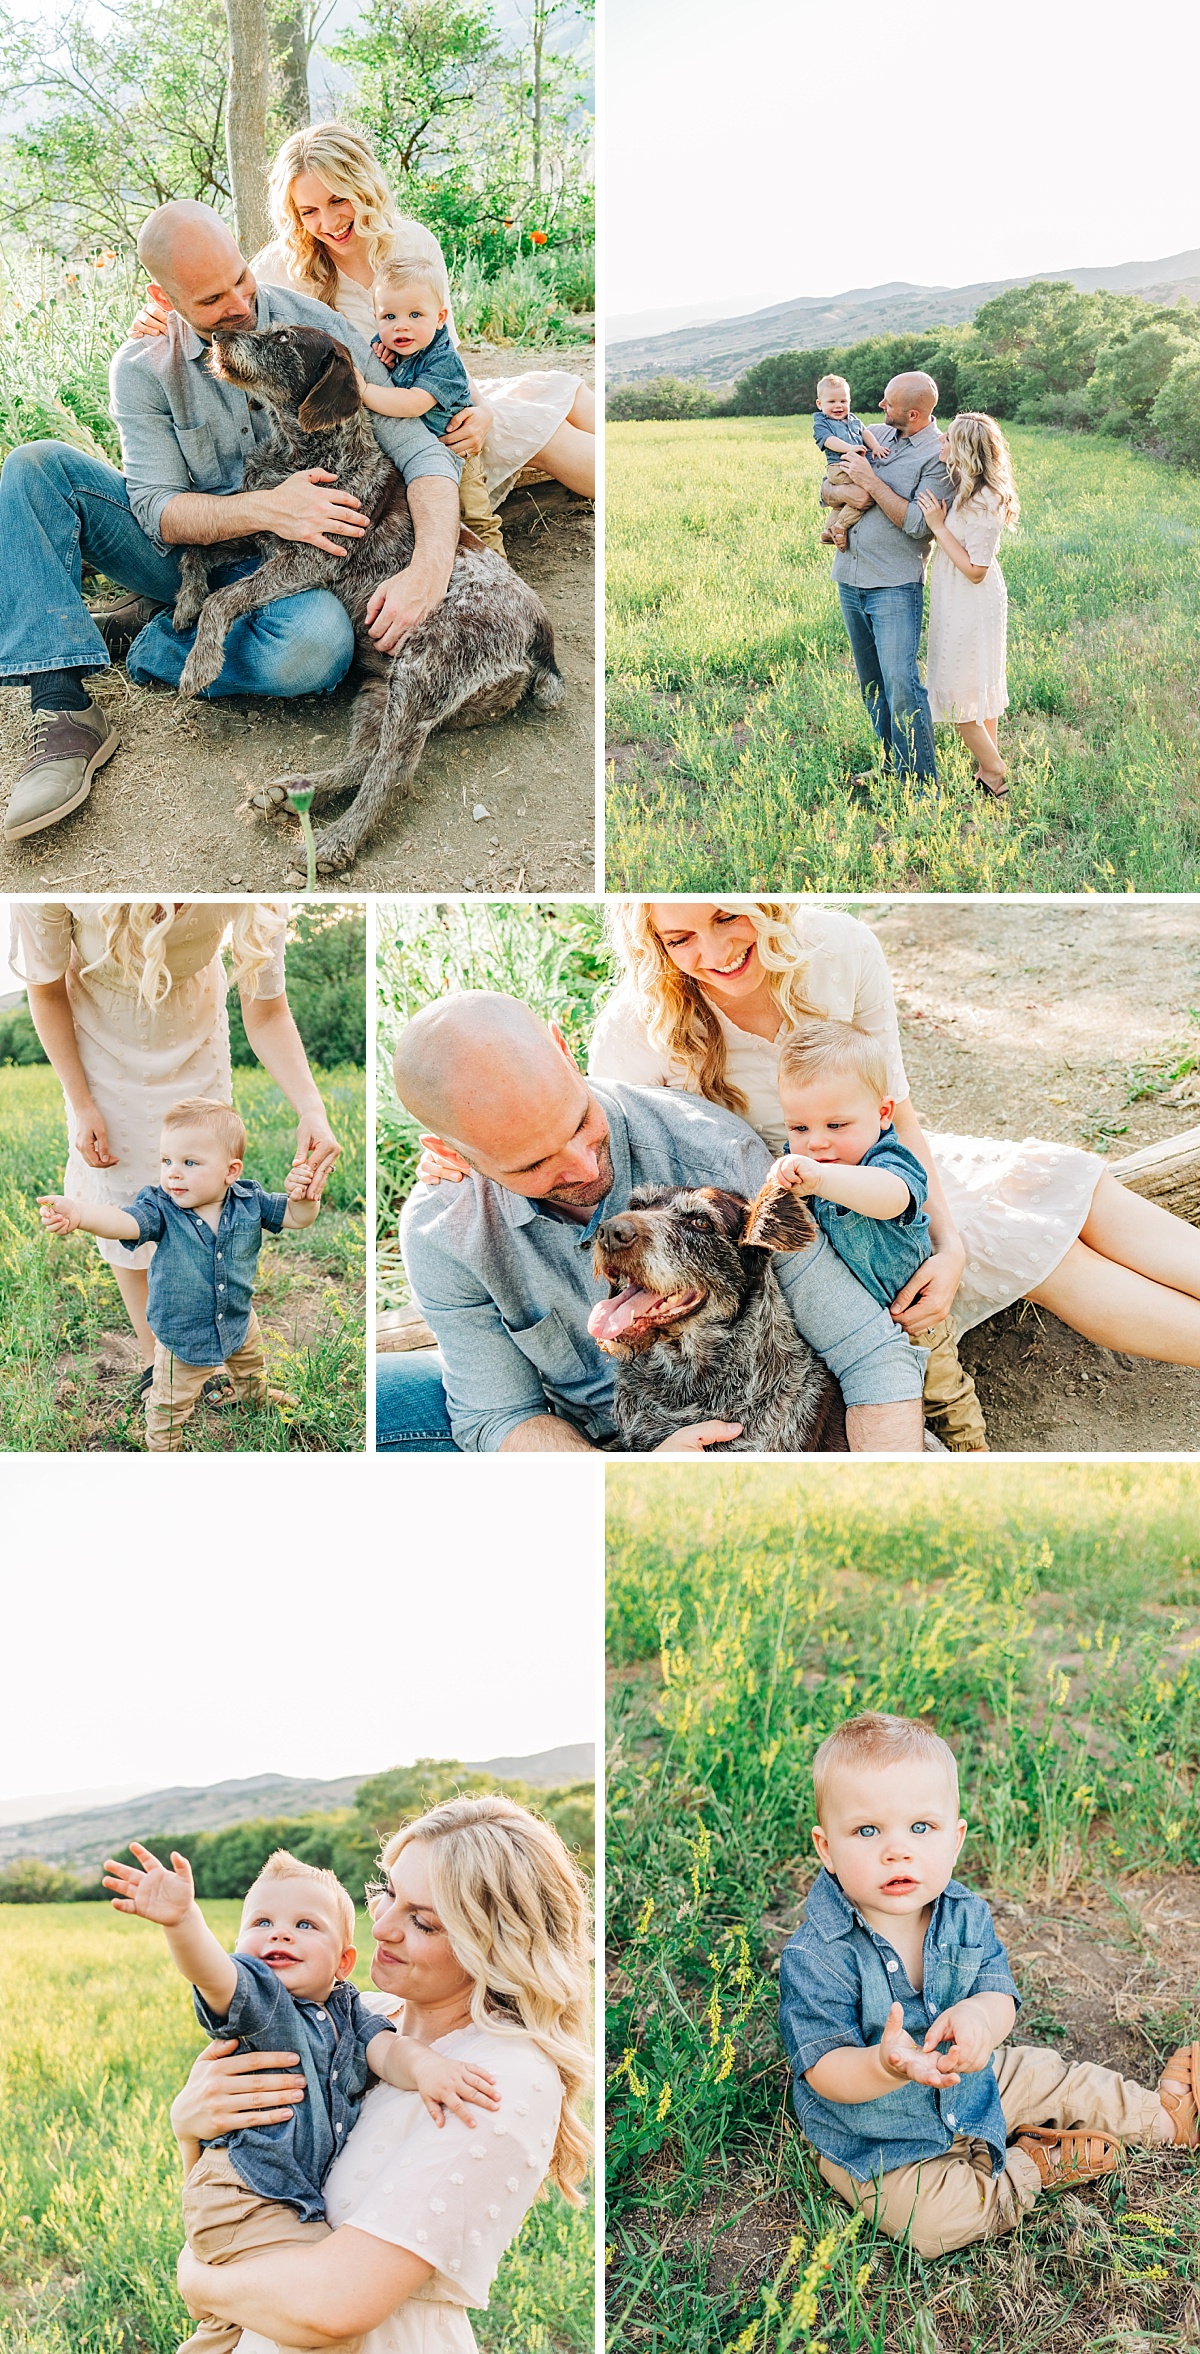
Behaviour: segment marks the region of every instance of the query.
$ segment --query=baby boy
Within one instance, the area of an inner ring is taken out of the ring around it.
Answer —
[[[467,371],[449,334],[449,294],[434,263],[420,259],[385,262],[373,284],[373,301],[378,331],[371,346],[392,378],[390,388],[369,384],[359,376],[362,404],[376,413],[420,418],[438,438],[445,435],[457,414],[472,404],[473,396]],[[463,518],[476,535],[497,554],[503,554],[502,531],[492,508],[480,455],[466,457],[460,478],[460,502]]]
[[[197,1904],[190,1864],[175,1852],[168,1870],[143,1846],[131,1843],[137,1866],[106,1862],[103,1885],[114,1891],[113,1908],[162,1925],[175,1966],[193,1984],[195,2012],[202,2027],[214,2037],[237,2036],[240,2050],[297,2052],[307,2091],[285,2121],[238,2129],[203,2147],[186,2178],[182,2204],[189,2247],[201,2261],[224,2264],[286,2244],[327,2237],[323,2183],[354,2122],[372,2076],[419,2095],[439,2125],[447,2107],[473,2128],[470,2100],[491,2111],[499,2106],[490,2073],[448,2060],[434,2048],[398,2034],[347,1982],[355,1963],[353,1899],[332,1872],[308,1865],[280,1849],[267,1860],[245,1899],[235,1953],[228,1954],[208,1926]],[[240,2329],[204,2319],[180,2354],[232,2354]],[[353,2354],[361,2339],[338,2341],[338,2354]]]
[[[841,457],[866,449],[872,456],[882,458],[896,438],[894,429],[886,426],[878,432],[864,426],[850,406],[850,386],[843,377],[824,376],[817,385],[817,408],[813,420],[814,438],[830,463],[822,487],[847,490],[847,498],[829,513],[820,539],[844,550],[848,533],[870,501],[838,461]]]
[[[805,1024],[786,1039],[778,1063],[779,1096],[791,1150],[769,1174],[802,1195],[830,1243],[876,1301],[888,1309],[933,1252],[925,1203],[929,1181],[922,1163],[896,1137],[885,1052],[875,1035],[850,1022],[824,1021]],[[987,1452],[985,1425],[973,1381],[960,1364],[951,1323],[945,1318],[910,1338],[929,1352],[925,1389],[927,1416],[937,1435],[954,1451]]]
[[[208,1098],[188,1098],[170,1107],[160,1138],[160,1184],[142,1189],[127,1208],[58,1197],[38,1197],[42,1222],[53,1234],[66,1235],[77,1229],[136,1248],[149,1241],[157,1245],[149,1269],[147,1317],[156,1346],[145,1406],[148,1451],[180,1451],[183,1431],[206,1381],[223,1366],[238,1397],[260,1402],[279,1393],[268,1390],[260,1330],[253,1306],[254,1280],[263,1234],[311,1226],[319,1213],[321,1187],[302,1160],[288,1170],[284,1194],[269,1193],[242,1175],[245,1141],[244,1124],[232,1107]]]
[[[811,1834],[823,1867],[807,1898],[806,1917],[780,1959],[780,2015],[800,2129],[817,2151],[820,2174],[847,2203],[928,2258],[1011,2229],[1045,2190],[1114,2172],[1122,2142],[1196,2147],[1198,2122],[1195,2044],[1173,2054],[1155,2092],[1091,2063],[1070,2064],[1055,2050],[1007,2044],[1020,1999],[986,1902],[950,1875],[965,1837],[954,1752],[926,1723],[869,1712],[842,1724],[820,1745],[812,1764],[818,1822]]]

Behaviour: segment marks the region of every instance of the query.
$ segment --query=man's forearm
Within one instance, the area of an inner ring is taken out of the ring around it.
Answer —
[[[435,592],[432,600],[439,603],[446,593],[457,550],[459,526],[459,495],[457,483],[442,475],[428,474],[419,477],[408,485],[408,501],[414,525],[415,545],[411,569],[420,572],[428,590]]]
[[[924,1446],[923,1401],[917,1398],[880,1404],[847,1406],[845,1424],[850,1452],[922,1454]]]
[[[195,492],[184,492],[171,499],[162,511],[159,522],[160,536],[167,545],[210,545],[224,540],[250,536],[271,529],[271,513],[262,493],[242,493],[220,496]]]
[[[555,1416],[544,1415],[535,1417],[511,1430],[500,1443],[499,1452],[596,1452],[589,1442],[569,1421]]]
[[[905,525],[908,515],[909,501],[876,478],[871,484],[871,496],[889,521],[902,530]]]

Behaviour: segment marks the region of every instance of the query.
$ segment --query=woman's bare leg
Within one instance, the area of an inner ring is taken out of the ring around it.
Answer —
[[[596,401],[592,389],[581,381],[574,401],[565,421],[585,432],[596,434]]]
[[[147,1322],[148,1276],[145,1269],[132,1269],[124,1270],[113,1267],[113,1272],[138,1343],[143,1366],[152,1365],[156,1342]]]
[[[956,723],[956,730],[970,751],[980,774],[990,782],[1002,783],[1006,775],[1005,766],[999,755],[995,731],[996,724],[971,723]]]
[[[1101,1176],[1079,1238],[1095,1252],[1174,1290],[1200,1300],[1200,1229],[1133,1192],[1106,1172]]]
[[[582,429],[568,420],[556,430],[544,447],[530,462],[553,476],[574,492],[589,498],[595,498],[596,478],[596,438],[593,430]]]
[[[1049,1278],[1028,1295],[1035,1304],[1046,1308],[1096,1345],[1159,1361],[1200,1368],[1200,1301],[1117,1262],[1080,1241],[1075,1243]]]

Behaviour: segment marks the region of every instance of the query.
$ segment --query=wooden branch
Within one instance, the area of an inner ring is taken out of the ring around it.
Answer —
[[[1191,1223],[1200,1225],[1200,1127],[1196,1127],[1145,1147],[1107,1165],[1109,1173],[1132,1190]]]
[[[268,158],[266,132],[271,56],[266,0],[225,0],[229,34],[228,97],[226,120],[226,144],[238,240],[246,260],[271,240],[272,228],[267,202]]]

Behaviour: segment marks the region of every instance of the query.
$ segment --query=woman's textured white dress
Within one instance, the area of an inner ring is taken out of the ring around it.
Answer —
[[[998,717],[1007,709],[1006,648],[1007,592],[996,554],[1005,524],[995,493],[983,488],[963,507],[956,498],[947,518],[948,527],[961,542],[974,564],[989,567],[982,582],[971,582],[935,542],[929,570],[929,603],[926,678],[931,714],[935,722],[979,722]]]
[[[65,977],[80,1058],[97,1106],[103,1114],[116,1167],[92,1169],[70,1144],[63,1182],[64,1193],[90,1203],[119,1206],[130,1203],[142,1187],[158,1183],[160,1131],[164,1114],[173,1103],[197,1094],[231,1103],[232,1092],[225,975],[220,946],[242,905],[218,902],[183,906],[167,938],[166,957],[173,987],[160,1005],[150,1007],[105,959],[105,931],[98,905],[86,903],[13,903],[11,965],[27,983],[49,985]],[[127,1252],[122,1244],[97,1238],[99,1254],[122,1271],[147,1266],[155,1251],[152,1243]],[[273,961],[259,976],[258,994],[268,999],[284,994],[284,930],[281,926]],[[64,1095],[68,1139],[74,1136],[75,1116]]]
[[[548,2171],[558,2127],[563,2089],[556,2070],[528,2035],[487,2033],[472,2026],[440,2039],[435,2047],[462,2061],[487,2068],[497,2080],[501,2107],[490,2115],[478,2110],[474,2132],[452,2116],[438,2129],[417,2096],[381,2084],[370,2090],[344,2149],[323,2184],[328,2220],[408,2250],[435,2266],[433,2277],[363,2339],[362,2354],[471,2354],[477,2345],[466,2308],[485,2308],[500,2260],[515,2236]],[[239,2354],[276,2354],[273,2342],[248,2329],[240,2339]],[[403,2011],[391,1996],[367,1993],[366,2004],[389,2017]]]
[[[529,371],[516,377],[472,378],[479,396],[495,414],[481,454],[488,491],[494,507],[502,502],[517,476],[565,421],[583,382],[578,375],[559,370]],[[335,308],[370,341],[377,331],[370,290],[339,271]],[[446,266],[438,239],[420,223],[405,220],[394,246],[399,257],[434,261],[445,274]],[[291,274],[281,240],[264,248],[251,265],[256,280],[266,284],[289,285],[303,294],[312,290]],[[448,323],[453,341],[457,341],[452,314]]]
[[[928,1140],[967,1258],[950,1318],[958,1336],[1035,1288],[1052,1272],[1078,1237],[1104,1165],[1100,1157],[1071,1146],[1035,1139],[1006,1141],[938,1134]],[[805,988],[815,1017],[857,1021],[879,1038],[887,1053],[890,1085],[898,1102],[908,1097],[891,977],[880,944],[866,924],[838,910],[803,908],[793,926],[809,959]],[[673,1068],[650,1038],[627,980],[603,1007],[592,1036],[588,1065],[591,1076],[643,1085],[687,1086],[686,1074]],[[729,1078],[748,1098],[747,1118],[777,1154],[788,1149],[776,1082],[783,1031],[772,1042],[738,1030],[718,1011],[727,1046]]]

